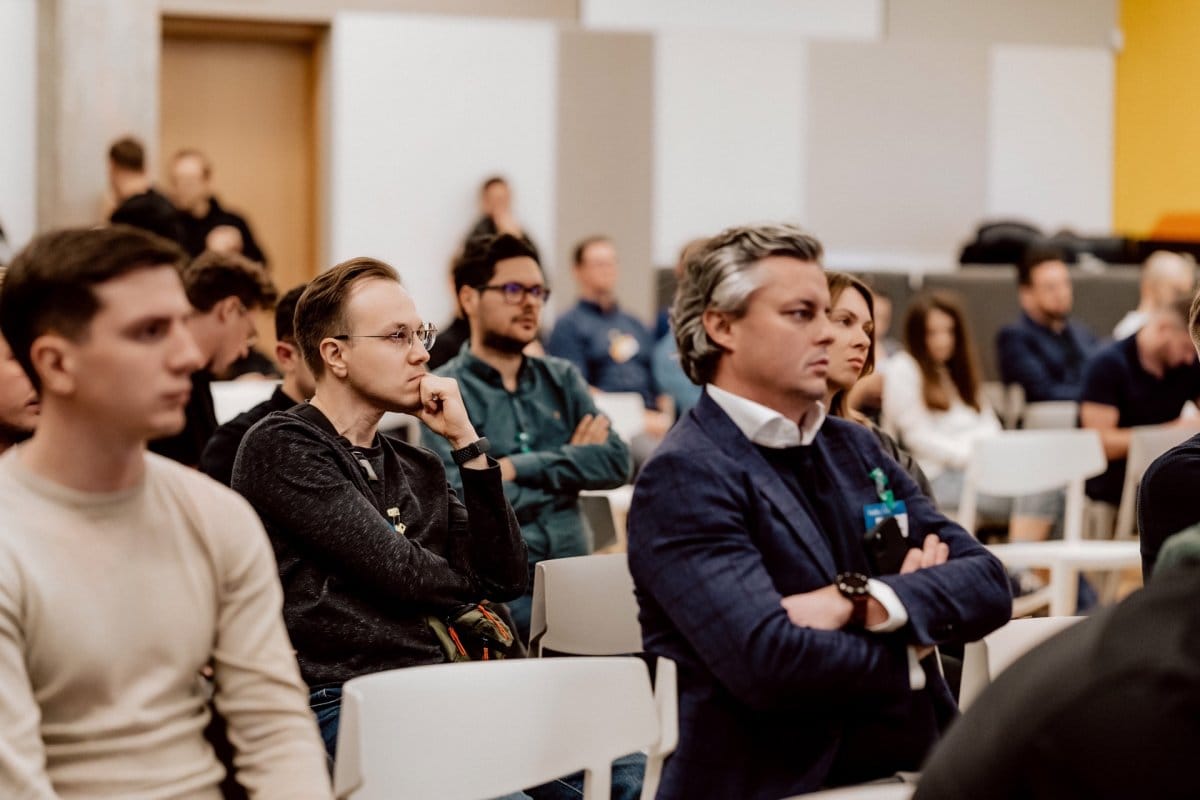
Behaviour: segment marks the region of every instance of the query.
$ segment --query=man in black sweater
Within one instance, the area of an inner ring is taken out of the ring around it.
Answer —
[[[476,436],[455,381],[427,373],[428,351],[437,329],[424,323],[392,267],[370,258],[357,258],[337,266],[313,280],[298,302],[294,325],[301,351],[316,379],[312,401],[267,417],[247,432],[234,465],[232,486],[254,505],[272,539],[285,593],[284,616],[330,756],[335,753],[342,683],[354,677],[388,669],[445,662],[447,657],[428,617],[450,619],[465,605],[486,599],[505,601],[522,595],[527,581],[526,550],[514,513],[505,499],[499,464],[486,456],[487,441]],[[410,412],[448,441],[464,487],[462,502],[448,486],[445,468],[437,454],[378,434],[378,422],[386,411]]]
[[[297,303],[306,286],[302,284],[288,291],[277,304],[275,311],[276,360],[283,377],[281,383],[269,398],[218,427],[206,445],[200,459],[200,469],[211,477],[227,486],[231,483],[235,458],[243,437],[253,425],[274,411],[285,411],[311,397],[315,390],[313,376],[300,353],[294,330],[294,316]]]

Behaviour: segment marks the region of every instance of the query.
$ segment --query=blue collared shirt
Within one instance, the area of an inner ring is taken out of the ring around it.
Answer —
[[[997,337],[996,343],[1001,379],[1006,383],[1017,383],[1023,387],[1027,402],[1056,401],[1078,401],[1083,381],[1084,365],[1096,349],[1098,342],[1095,336],[1084,326],[1069,320],[1062,331],[1057,332],[1036,322],[1023,311],[1018,320],[1002,328]]]
[[[589,385],[606,392],[636,392],[641,394],[647,408],[655,408],[659,390],[653,376],[651,363],[653,340],[648,330],[640,321],[615,306],[605,309],[592,302],[580,300],[575,307],[558,319],[547,345],[547,353],[572,362],[578,368]]]

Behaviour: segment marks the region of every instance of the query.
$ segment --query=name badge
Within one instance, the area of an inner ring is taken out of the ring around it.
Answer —
[[[905,502],[901,500],[889,504],[883,502],[865,505],[863,511],[866,531],[871,531],[874,527],[887,518],[895,517],[898,525],[904,536],[908,539],[909,535],[908,515]]]

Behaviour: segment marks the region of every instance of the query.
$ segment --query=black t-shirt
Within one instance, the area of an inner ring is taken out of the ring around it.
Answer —
[[[185,409],[185,427],[178,434],[149,442],[149,450],[172,459],[189,467],[198,468],[204,448],[218,427],[211,390],[212,375],[204,369],[191,374],[192,391]]]
[[[110,217],[110,222],[114,224],[126,224],[143,229],[168,239],[183,246],[184,237],[183,230],[179,216],[175,208],[165,196],[152,188],[143,193],[132,196],[123,201],[113,212]]]
[[[1200,433],[1159,456],[1146,471],[1139,488],[1137,505],[1144,579],[1149,580],[1161,547],[1170,536],[1200,522],[1200,504],[1196,500],[1197,487],[1200,487]]]
[[[1100,350],[1088,364],[1085,373],[1081,400],[1115,407],[1119,411],[1118,428],[1167,423],[1177,418],[1186,402],[1200,397],[1200,365],[1195,363],[1166,370],[1161,378],[1148,373],[1142,366],[1138,357],[1136,335],[1111,344]],[[1126,459],[1111,459],[1105,472],[1087,482],[1087,496],[1116,505],[1120,501],[1124,482]]]

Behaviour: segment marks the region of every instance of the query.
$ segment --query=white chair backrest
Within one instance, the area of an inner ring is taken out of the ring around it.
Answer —
[[[1186,440],[1197,432],[1194,428],[1178,425],[1157,425],[1153,426],[1139,426],[1132,429],[1124,483],[1115,523],[1114,537],[1119,539],[1132,537],[1136,527],[1136,496],[1143,475],[1152,462],[1162,453]]]
[[[216,418],[219,424],[224,424],[241,413],[248,410],[262,402],[269,399],[279,385],[280,381],[247,379],[234,381],[215,381],[210,384]]]
[[[997,381],[989,381],[981,383],[981,390],[985,398],[1004,428],[1009,429],[1014,428],[1021,415],[1025,402],[1025,392],[1020,384],[1007,384]]]
[[[584,769],[584,799],[609,798],[611,762],[622,755],[654,748],[659,739],[659,725],[647,667],[639,658],[562,658],[443,664],[394,670],[353,679],[344,685],[334,783],[336,797],[357,800],[392,800],[396,798],[437,798],[441,800],[485,800],[533,786]]]
[[[898,781],[884,784],[875,783],[855,785],[822,791],[804,795],[804,800],[907,800],[913,796],[917,787],[916,783]]]
[[[1084,507],[1084,480],[1104,471],[1107,464],[1098,431],[1073,429],[1067,430],[1003,431],[996,435],[976,440],[966,475],[957,519],[969,532],[974,530],[978,493],[1007,497],[1016,497],[1067,487],[1066,515],[1064,521],[1064,539],[1074,541],[1082,538]]]
[[[960,709],[965,710],[999,674],[1019,658],[1042,642],[1083,619],[1076,616],[1054,616],[1012,620],[980,641],[967,644],[965,649],[959,701]]]
[[[535,568],[530,630],[531,634],[530,650],[539,656],[543,650],[580,655],[617,655],[641,652],[643,648],[636,597],[626,555],[621,553],[546,560],[537,564]]]
[[[612,427],[622,439],[628,442],[635,436],[643,432],[645,428],[645,404],[641,395],[635,392],[621,392],[617,393],[597,392],[593,394],[593,399],[599,411],[609,418]]]
[[[1025,404],[1022,420],[1022,427],[1027,430],[1058,429],[1066,429],[1075,428],[1078,422],[1079,404],[1073,401],[1045,401]]]

